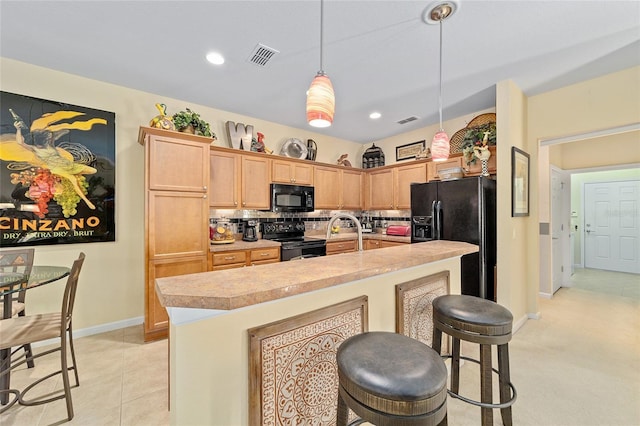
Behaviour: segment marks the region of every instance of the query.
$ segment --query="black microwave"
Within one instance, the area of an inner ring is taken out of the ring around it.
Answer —
[[[310,212],[314,211],[314,187],[310,186],[302,186],[282,184],[272,184],[270,185],[271,191],[271,212]]]

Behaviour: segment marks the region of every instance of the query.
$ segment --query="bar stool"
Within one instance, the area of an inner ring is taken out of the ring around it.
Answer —
[[[416,340],[403,335],[389,332],[368,332],[353,336],[341,343],[337,351],[337,362],[339,382],[339,390],[336,426],[347,426],[349,407],[361,418],[351,423],[355,426],[365,421],[380,426],[406,426],[411,425],[432,426],[448,424],[446,407],[447,391],[446,387],[447,371],[443,360],[436,352],[426,345]]]
[[[433,319],[434,325],[432,346],[437,353],[441,353],[442,332],[452,336],[452,355],[446,357],[452,357],[450,390],[447,392],[453,397],[481,407],[482,426],[493,425],[493,408],[500,408],[503,424],[507,426],[512,426],[512,415],[511,408],[517,397],[515,388],[510,381],[508,343],[511,338],[513,316],[506,308],[492,301],[468,295],[444,295],[436,298],[433,302]],[[480,364],[481,378],[481,402],[475,401],[459,395],[459,366],[460,358]],[[460,340],[481,344],[479,361],[468,357],[460,356]],[[498,373],[499,381],[500,404],[493,403],[492,394],[492,372]],[[497,345],[498,369],[492,368],[492,345]]]

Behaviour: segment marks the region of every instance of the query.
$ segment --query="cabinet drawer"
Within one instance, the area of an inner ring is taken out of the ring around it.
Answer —
[[[276,247],[271,248],[257,249],[251,250],[251,262],[266,260],[277,259],[279,260],[280,256],[280,248]]]
[[[365,240],[364,243],[364,249],[366,250],[370,250],[380,248],[380,240]]]
[[[213,266],[228,265],[238,263],[242,264],[246,264],[246,251],[229,251],[225,252],[217,253],[213,254]]]
[[[328,242],[326,245],[326,255],[348,252],[356,251],[357,244],[357,240],[346,240],[348,241],[334,242]]]

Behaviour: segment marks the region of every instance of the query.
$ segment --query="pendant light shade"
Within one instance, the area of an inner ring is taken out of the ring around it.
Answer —
[[[439,46],[440,50],[439,67],[439,116],[440,130],[434,136],[431,143],[431,151],[432,161],[444,161],[449,158],[450,148],[450,144],[449,137],[444,130],[442,124],[442,22],[449,17],[459,8],[459,4],[458,0],[449,0],[447,1],[439,1],[427,7],[423,13],[423,21],[428,24],[439,24],[440,28],[440,41]]]
[[[335,97],[332,84],[329,78],[326,74],[319,72],[313,80],[307,94],[306,111],[308,123],[314,127],[327,127],[332,124],[335,110]]]
[[[314,127],[328,127],[332,125],[335,109],[335,97],[332,84],[328,76],[324,73],[323,66],[323,10],[324,0],[321,0],[320,27],[320,69],[312,82],[307,94],[306,108],[307,120],[310,125]]]

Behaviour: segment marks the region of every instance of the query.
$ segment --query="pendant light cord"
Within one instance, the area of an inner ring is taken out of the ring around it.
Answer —
[[[324,0],[321,0],[321,4],[320,25],[320,70],[318,74],[324,75],[323,62],[323,10]]]
[[[440,44],[439,49],[440,47],[439,60],[439,113],[440,131],[443,131],[442,120],[442,34],[443,32],[442,27],[444,18],[441,17],[439,22],[440,28]]]

